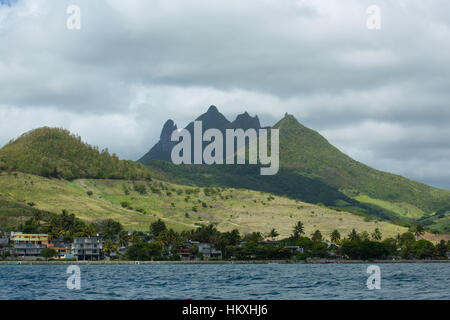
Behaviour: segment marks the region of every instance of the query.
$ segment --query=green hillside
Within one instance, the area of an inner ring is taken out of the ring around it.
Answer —
[[[33,130],[12,141],[0,150],[0,171],[5,170],[15,170],[40,175],[46,177],[58,177],[70,180],[78,178],[100,178],[123,179],[141,179],[150,177],[149,172],[142,165],[129,161],[119,160],[116,155],[110,155],[107,150],[100,151],[96,148],[82,142],[81,138],[64,129],[45,127]]]
[[[170,227],[178,231],[193,229],[203,224],[216,223],[220,231],[229,231],[236,228],[243,234],[255,231],[268,232],[275,227],[282,238],[290,235],[293,225],[300,220],[305,224],[305,231],[308,236],[317,228],[328,238],[330,233],[336,228],[344,235],[348,234],[353,228],[371,233],[378,227],[385,237],[392,237],[407,230],[403,227],[386,222],[367,218],[346,212],[339,212],[324,207],[256,191],[221,187],[213,188],[201,188],[179,185],[155,179],[151,181],[142,181],[99,179],[79,179],[71,181],[37,176],[18,172],[12,173],[2,172],[0,176],[0,224],[12,226],[25,222],[36,209],[56,213],[66,210],[85,221],[93,222],[106,219],[113,219],[119,221],[129,230],[148,230],[150,223],[160,218]]]
[[[437,189],[405,178],[400,176],[376,170],[352,159],[333,146],[318,133],[301,125],[292,115],[287,115],[273,127],[280,129],[280,161],[282,167],[292,169],[299,174],[309,177],[318,178],[341,191],[351,197],[357,197],[360,202],[375,203],[380,206],[393,211],[405,217],[420,218],[427,213],[432,213],[450,205],[450,191]],[[410,210],[405,211],[400,208],[409,205]],[[385,203],[378,201],[372,199],[383,199]]]
[[[437,189],[396,175],[376,170],[354,160],[337,149],[318,133],[302,125],[291,115],[287,115],[273,127],[280,130],[280,172],[274,176],[260,176],[258,166],[220,165],[184,165],[176,166],[168,162],[160,161],[152,161],[146,164],[154,173],[167,180],[179,183],[203,186],[225,186],[259,190],[290,197],[311,203],[321,203],[331,207],[338,207],[342,210],[375,217],[405,225],[424,224],[429,230],[450,233],[450,212],[444,209],[450,207],[450,191]]]

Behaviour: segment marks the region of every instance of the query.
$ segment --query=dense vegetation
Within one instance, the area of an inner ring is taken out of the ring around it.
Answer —
[[[48,212],[35,210],[28,220],[18,226],[15,230],[30,234],[49,234],[51,239],[63,239],[67,241],[72,241],[76,237],[83,237],[94,236],[98,233],[101,233],[104,239],[115,239],[123,230],[123,226],[118,222],[111,219],[97,221],[90,223],[81,220],[72,213],[70,213],[65,210],[60,214],[56,214]]]
[[[69,180],[78,178],[119,179],[146,179],[150,178],[149,172],[141,165],[130,161],[120,160],[115,154],[110,155],[107,149],[100,151],[96,148],[82,142],[81,138],[64,129],[46,127],[33,130],[10,142],[0,150],[0,170],[16,170],[48,177],[63,178]]]

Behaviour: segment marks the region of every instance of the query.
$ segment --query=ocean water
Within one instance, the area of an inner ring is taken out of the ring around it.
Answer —
[[[442,263],[400,263],[398,264],[378,264],[381,270],[381,290],[368,290],[366,283],[369,276],[366,272],[369,264],[313,264],[213,265],[102,265],[80,266],[81,289],[77,290],[69,290],[66,283],[71,274],[66,273],[68,265],[0,265],[0,299],[76,299],[232,299],[272,299],[276,300],[293,299],[404,299],[450,299],[450,264]]]

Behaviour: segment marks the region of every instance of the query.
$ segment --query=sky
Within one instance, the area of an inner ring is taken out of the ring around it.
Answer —
[[[293,114],[301,123],[319,132],[338,148],[355,159],[378,169],[398,174],[438,187],[450,189],[450,2],[446,0],[425,1],[421,0],[346,0],[95,0],[0,0],[0,146],[31,129],[46,126],[66,128],[82,137],[84,141],[118,154],[120,158],[137,160],[157,142],[164,122],[170,117],[182,128],[214,104],[230,121],[244,111],[259,116],[263,125],[273,125],[287,113]],[[70,4],[80,8],[80,29],[69,29],[66,24],[74,12],[66,12]],[[369,28],[367,22],[374,20],[371,4],[380,9],[378,29]]]

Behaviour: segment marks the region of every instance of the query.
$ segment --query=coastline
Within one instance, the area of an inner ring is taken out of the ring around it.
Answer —
[[[396,263],[450,263],[450,260],[370,260],[372,261],[364,260],[314,260],[306,262],[304,261],[270,260],[254,260],[247,261],[244,260],[240,261],[0,261],[0,265],[168,265],[191,264],[367,264]]]

